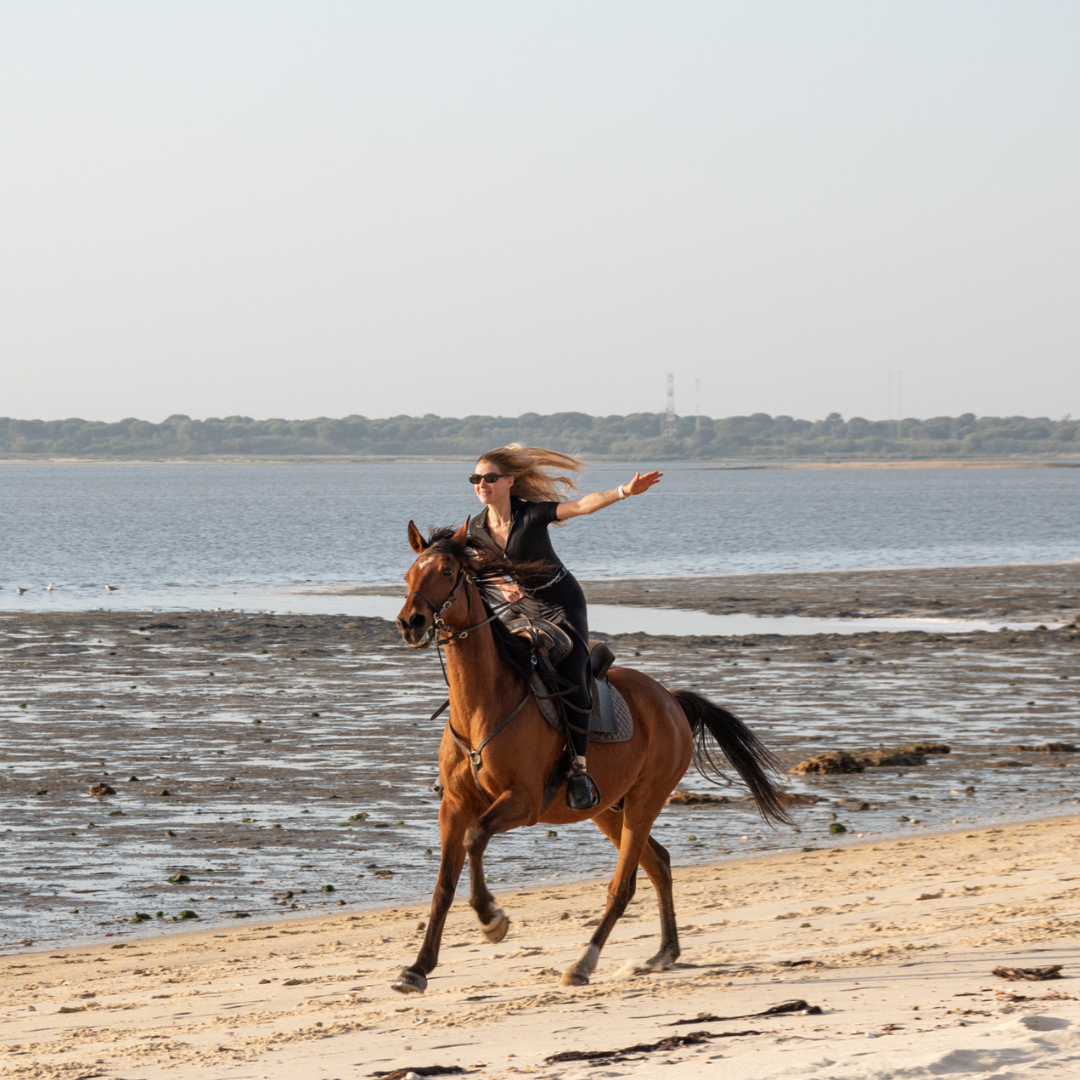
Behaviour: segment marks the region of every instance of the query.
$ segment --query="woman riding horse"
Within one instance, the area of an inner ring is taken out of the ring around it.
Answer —
[[[600,803],[600,790],[587,772],[588,716],[592,708],[588,674],[588,629],[585,597],[579,584],[554,553],[547,526],[563,523],[574,517],[588,515],[634,495],[642,495],[659,482],[662,472],[636,473],[629,482],[611,490],[567,500],[564,493],[577,487],[569,477],[551,474],[550,469],[580,472],[584,464],[573,457],[541,449],[512,444],[489,451],[478,460],[475,473],[468,477],[485,509],[472,521],[471,532],[484,534],[515,563],[543,563],[551,567],[551,578],[528,590],[528,596],[540,603],[546,617],[567,625],[574,648],[556,669],[573,686],[563,697],[570,709],[570,733],[574,755],[566,792],[567,805],[574,811],[589,810]],[[507,601],[520,601],[527,595],[519,585],[507,583],[500,587]]]

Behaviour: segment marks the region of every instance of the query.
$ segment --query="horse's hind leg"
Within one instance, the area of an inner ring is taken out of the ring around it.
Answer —
[[[624,912],[636,889],[636,872],[648,839],[648,826],[619,820],[622,816],[608,810],[592,819],[619,848],[619,855],[615,873],[609,884],[606,909],[586,949],[578,961],[564,972],[561,981],[562,985],[586,985],[599,960],[600,953],[615,924]]]
[[[671,866],[669,852],[650,835],[647,847],[643,853],[641,864],[653,885],[657,895],[661,926],[661,943],[658,952],[646,962],[646,967],[655,970],[666,970],[674,964],[680,954],[673,897]]]
[[[656,893],[660,910],[661,942],[658,952],[645,964],[649,970],[666,970],[675,962],[680,954],[673,898],[669,852],[650,835],[647,844],[641,854],[640,864],[650,879]],[[608,812],[595,818],[594,822],[616,847],[621,847],[622,827],[622,815]]]

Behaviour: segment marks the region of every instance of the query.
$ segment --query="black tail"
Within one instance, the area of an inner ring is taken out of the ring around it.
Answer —
[[[715,758],[713,748],[709,741],[710,734],[747,786],[764,820],[785,824],[794,824],[787,811],[785,793],[769,776],[770,772],[779,776],[783,771],[777,760],[746,725],[730,712],[693,691],[680,690],[671,692],[685,713],[694,736],[694,764],[705,779],[726,778]]]

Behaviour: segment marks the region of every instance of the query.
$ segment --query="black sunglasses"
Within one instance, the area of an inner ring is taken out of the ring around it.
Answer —
[[[505,474],[491,472],[484,474],[474,473],[468,477],[470,484],[477,485],[483,481],[489,484],[494,484],[498,479],[502,478]]]

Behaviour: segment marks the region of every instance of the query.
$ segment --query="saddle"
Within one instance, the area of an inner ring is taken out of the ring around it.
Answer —
[[[589,639],[589,654],[591,680],[590,689],[593,705],[589,720],[590,739],[614,742],[629,739],[633,731],[631,714],[622,696],[610,683],[606,676],[615,659],[613,652],[605,642]],[[542,712],[547,722],[558,730],[563,730],[561,710],[552,696],[561,688],[552,680],[546,680],[542,677],[572,652],[573,642],[568,633],[554,621],[540,618],[518,617],[506,623],[511,632],[525,637],[548,663],[539,665],[533,677],[533,687]]]
[[[528,639],[535,650],[546,656],[554,664],[558,664],[572,652],[573,644],[569,634],[561,627],[552,621],[540,618],[517,617],[506,623],[507,628],[514,634]]]

